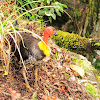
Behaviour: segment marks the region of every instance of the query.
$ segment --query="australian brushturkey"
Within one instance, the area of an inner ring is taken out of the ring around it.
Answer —
[[[45,56],[50,56],[50,49],[48,45],[47,46],[48,39],[50,35],[54,35],[58,36],[57,35],[55,28],[51,26],[47,27],[44,31],[44,33],[43,40],[41,40],[32,36],[32,34],[26,33],[20,33],[23,39],[20,38],[20,36],[18,41],[21,54],[24,62],[27,63],[31,63],[35,61],[36,62],[43,59]],[[18,51],[16,48],[16,52],[15,50],[15,46],[13,45],[12,49],[13,53],[15,51],[15,55],[18,59],[19,60],[20,60],[20,56]],[[28,83],[27,78],[25,74],[25,69],[23,72],[22,70],[23,76],[24,76],[27,87],[30,88],[29,84]],[[14,23],[17,24],[17,22]]]

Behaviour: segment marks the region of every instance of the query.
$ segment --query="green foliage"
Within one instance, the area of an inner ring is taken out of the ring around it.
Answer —
[[[95,45],[100,46],[100,42],[96,43],[95,44]]]
[[[16,0],[18,6],[22,7],[21,11],[19,13],[21,14],[23,12],[27,12],[26,14],[27,15],[22,18],[24,18],[25,17],[30,20],[36,20],[34,19],[41,21],[43,21],[43,16],[47,16],[50,22],[52,22],[52,17],[55,21],[56,19],[56,15],[61,16],[61,13],[63,13],[63,9],[64,7],[67,8],[67,5],[62,4],[56,1],[54,3],[53,0],[40,0],[34,1],[30,0],[26,1],[28,0]],[[28,12],[29,10],[34,9],[35,8],[40,8],[31,12]],[[23,6],[24,5],[26,6]]]
[[[69,49],[73,51],[74,49],[75,51],[84,50],[86,47],[86,40],[88,40],[84,37],[82,37],[76,34],[71,33],[71,34],[67,32],[65,32],[58,30],[57,32],[58,36],[54,37],[56,36],[51,36],[52,39],[55,40],[56,44],[60,46],[61,47],[63,47]]]
[[[89,94],[94,96],[95,98],[96,94],[97,92],[98,94],[98,90],[91,84],[87,82],[86,89],[87,91],[88,89]]]
[[[97,70],[98,69],[100,72],[100,60],[97,59],[93,64]]]

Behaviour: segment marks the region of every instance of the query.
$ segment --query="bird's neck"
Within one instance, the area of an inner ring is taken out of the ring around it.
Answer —
[[[43,37],[43,41],[41,41],[38,44],[40,49],[43,51],[46,56],[50,56],[50,50],[49,47],[47,46],[47,42],[48,42],[49,35],[48,34],[46,34],[46,32],[44,32],[44,37]],[[45,44],[43,43],[44,40]],[[46,45],[45,45],[46,44]]]
[[[48,35],[44,33],[43,41],[47,44],[49,36],[50,35]]]

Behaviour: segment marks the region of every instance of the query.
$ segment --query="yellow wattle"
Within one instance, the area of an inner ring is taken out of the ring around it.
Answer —
[[[50,56],[50,50],[49,46],[48,46],[41,41],[38,43],[39,48],[43,51],[46,56]]]

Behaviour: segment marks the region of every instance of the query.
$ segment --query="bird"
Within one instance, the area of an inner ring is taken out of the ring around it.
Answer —
[[[21,38],[17,41],[19,41],[20,51],[22,58],[25,63],[25,66],[27,63],[32,64],[34,62],[41,61],[44,57],[49,56],[50,56],[50,51],[51,53],[49,46],[47,45],[49,36],[52,35],[58,36],[58,35],[54,27],[52,26],[48,26],[44,31],[43,39],[42,40],[35,37],[30,34],[23,32],[25,33],[21,33],[22,40]],[[25,73],[25,69],[23,67],[22,73],[25,80],[26,86],[27,87],[30,89],[30,85],[29,84]],[[15,55],[19,61],[21,60],[20,57],[20,55],[17,49],[16,48],[16,52],[15,50],[14,52],[15,48],[14,46],[12,50],[14,53],[15,51]],[[16,23],[17,25],[17,22]]]
[[[23,43],[21,39],[20,40],[19,42],[20,46],[20,50],[23,60],[30,60],[37,61],[42,59],[46,56],[50,56],[50,50],[48,44],[47,46],[48,39],[50,35],[56,35],[57,37],[57,34],[54,27],[50,26],[48,27],[44,30],[43,42],[42,40],[41,42],[41,40],[34,37],[30,34],[26,33],[22,33],[21,35],[23,39],[24,43]],[[19,55],[17,56],[18,58],[19,60]]]

